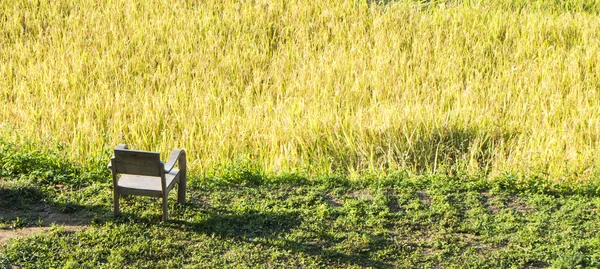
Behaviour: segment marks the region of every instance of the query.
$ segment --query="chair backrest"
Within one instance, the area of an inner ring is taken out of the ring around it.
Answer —
[[[119,149],[114,150],[115,155],[112,161],[116,172],[120,174],[131,174],[149,176],[160,176],[164,173],[164,169],[161,164],[160,155],[158,152],[153,152]]]

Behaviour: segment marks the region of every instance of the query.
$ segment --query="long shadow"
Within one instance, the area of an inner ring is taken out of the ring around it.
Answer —
[[[49,186],[36,185],[24,182],[6,181],[0,180],[0,223],[4,223],[5,229],[10,229],[32,227],[48,227],[54,224],[68,226],[83,226],[93,224],[98,224],[113,220],[114,218],[110,207],[99,205],[83,205],[68,199],[59,199],[57,192],[46,188]],[[18,225],[7,225],[5,224],[13,222]],[[136,216],[130,216],[125,213],[125,217],[131,218]]]
[[[33,204],[37,204],[44,200],[48,199],[48,195],[42,191],[38,188],[26,186],[15,186],[15,188],[0,188],[0,211],[4,208],[10,208],[16,210],[29,208]]]
[[[213,235],[225,238],[231,238],[248,243],[261,245],[269,248],[273,247],[285,249],[293,253],[304,253],[337,263],[357,265],[362,267],[393,268],[392,264],[370,259],[368,252],[380,250],[390,246],[393,242],[380,236],[375,236],[359,231],[353,231],[369,236],[371,240],[364,250],[355,254],[348,254],[327,249],[337,240],[331,236],[322,232],[306,230],[315,235],[318,242],[323,243],[302,242],[286,239],[283,235],[291,233],[295,229],[305,229],[301,227],[302,221],[297,213],[289,212],[284,213],[252,211],[240,214],[229,212],[218,213],[214,210],[202,208],[196,204],[190,203],[187,209],[197,210],[209,216],[205,220],[194,222],[175,220],[171,220],[167,225],[172,228],[195,233]],[[255,240],[257,239],[273,239],[271,240]]]
[[[191,222],[173,219],[166,224],[170,227],[190,232],[214,235],[221,237],[227,237],[241,239],[250,239],[262,237],[275,237],[280,234],[289,232],[292,229],[300,225],[300,220],[296,215],[292,214],[277,213],[271,212],[267,213],[261,212],[250,212],[238,214],[228,212],[222,213],[216,213],[208,211],[203,211],[209,217],[199,222]]]
[[[465,169],[468,164],[475,161],[481,171],[488,173],[492,167],[494,155],[498,153],[494,151],[497,145],[510,143],[517,134],[509,132],[488,132],[469,127],[450,127],[430,130],[421,130],[420,134],[409,145],[406,152],[406,160],[410,163],[416,171],[421,172],[435,171],[441,167],[444,167],[448,173],[453,174]]]
[[[421,125],[415,125],[413,130],[408,131],[400,128],[387,130],[383,132],[366,130],[364,134],[372,143],[373,151],[370,157],[359,151],[338,151],[333,142],[319,141],[319,145],[308,146],[312,149],[324,150],[326,155],[332,160],[332,169],[344,171],[348,167],[354,166],[357,170],[369,168],[369,161],[385,169],[389,168],[396,169],[398,165],[421,174],[432,172],[445,172],[452,175],[465,171],[472,166],[477,166],[477,170],[485,174],[489,173],[493,167],[497,154],[509,154],[497,150],[507,148],[514,143],[518,133],[500,129],[494,130],[488,130],[472,126],[453,126],[434,128]]]
[[[357,265],[362,267],[385,268],[393,268],[393,265],[382,261],[373,260],[368,257],[368,253],[384,249],[393,244],[394,243],[390,240],[380,236],[373,235],[366,233],[360,233],[370,238],[369,243],[362,250],[355,254],[348,254],[326,249],[326,247],[330,246],[336,239],[329,235],[313,231],[308,231],[318,234],[321,240],[329,243],[315,243],[299,242],[283,239],[283,247],[296,253],[303,252],[315,256],[319,256],[328,260],[341,263]],[[270,246],[281,246],[273,244],[267,244]]]
[[[171,212],[171,220],[166,223],[161,223],[159,216],[141,217],[134,213],[123,213],[118,217],[114,217],[109,206],[91,206],[68,202],[57,201],[55,196],[52,192],[44,191],[40,186],[0,184],[0,215],[4,218],[21,218],[29,222],[18,228],[36,226],[47,227],[53,224],[69,226],[79,226],[109,222],[122,223],[139,223],[147,225],[159,225],[187,232],[211,235],[238,240],[247,243],[288,250],[293,253],[303,253],[321,258],[337,264],[345,264],[363,267],[392,268],[391,264],[371,259],[368,253],[389,247],[393,243],[385,238],[356,230],[348,231],[357,233],[370,238],[369,244],[360,250],[343,252],[331,250],[337,239],[324,231],[310,231],[303,227],[301,217],[293,211],[285,212],[275,212],[251,211],[240,213],[215,209],[190,199],[185,206],[175,205],[175,210]],[[196,221],[186,221],[178,219],[181,209],[190,210],[196,215],[203,216],[202,220]],[[289,240],[284,236],[298,229],[303,229],[312,239]],[[40,218],[44,223],[39,223]]]

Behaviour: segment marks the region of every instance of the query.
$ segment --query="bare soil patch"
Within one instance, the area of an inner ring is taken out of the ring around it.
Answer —
[[[512,196],[509,196],[508,207],[509,207],[520,213],[530,214],[535,212],[535,209],[533,208],[520,198],[514,195],[510,195]]]
[[[329,206],[336,208],[334,207],[338,207],[342,206],[342,201],[337,197],[330,195],[323,195],[324,200],[326,201]]]
[[[417,196],[418,196],[420,201],[427,205],[431,204],[431,199],[427,193],[423,191],[416,191]]]
[[[59,225],[64,227],[68,231],[75,231],[87,229],[90,218],[83,214],[67,214],[59,212],[53,212],[51,209],[45,208],[41,211],[18,211],[0,208],[0,215],[5,219],[14,219],[17,217],[28,221],[25,227],[10,228],[0,229],[0,245],[5,244],[9,239],[26,237],[36,233],[47,233],[51,229],[53,225]]]
[[[351,196],[358,199],[371,199],[375,198],[373,196],[368,189],[365,189],[363,190],[352,191],[348,194]]]

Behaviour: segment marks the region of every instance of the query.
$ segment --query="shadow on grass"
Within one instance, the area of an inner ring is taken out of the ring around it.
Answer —
[[[363,267],[390,268],[390,264],[370,259],[369,252],[385,248],[392,244],[389,240],[356,230],[346,232],[355,232],[370,239],[368,245],[359,251],[349,250],[336,251],[331,249],[337,239],[327,233],[307,230],[302,227],[302,219],[296,212],[275,212],[253,211],[238,213],[230,211],[220,211],[191,200],[184,206],[175,205],[175,210],[171,212],[171,220],[166,223],[161,223],[159,214],[141,217],[139,212],[123,212],[117,217],[113,216],[111,208],[107,206],[93,206],[74,203],[57,201],[56,194],[43,190],[37,186],[2,183],[0,187],[0,214],[4,223],[13,222],[20,219],[20,225],[8,227],[12,230],[29,227],[48,227],[54,224],[77,227],[94,224],[101,225],[106,222],[125,223],[138,223],[148,225],[161,225],[186,232],[211,235],[238,240],[245,243],[261,245],[270,248],[279,248],[295,253],[304,253],[333,263],[352,265]],[[191,210],[195,216],[201,215],[203,220],[195,221],[187,221],[176,219],[181,216],[176,212],[183,208],[187,211]],[[289,235],[296,229],[305,229],[305,234],[310,234],[310,239],[289,239]]]
[[[414,170],[420,173],[424,173],[429,171],[434,172],[439,171],[442,166],[451,175],[467,169],[467,165],[473,165],[473,160],[481,170],[487,174],[493,165],[494,155],[499,153],[494,151],[498,145],[511,143],[511,142],[517,134],[510,132],[502,131],[488,132],[474,128],[452,127],[450,128],[440,128],[429,131],[425,131],[414,139],[406,150],[406,160],[413,166]]]
[[[390,240],[379,236],[371,235],[367,233],[359,233],[363,236],[369,237],[369,243],[361,248],[361,250],[355,253],[350,254],[326,249],[337,240],[330,235],[326,235],[313,231],[307,231],[310,232],[316,233],[320,236],[318,242],[313,243],[305,242],[301,242],[290,240],[283,240],[283,248],[284,248],[296,253],[301,252],[315,256],[319,256],[324,259],[334,262],[352,265],[356,265],[365,268],[393,268],[393,265],[385,262],[371,259],[367,254],[388,248],[393,242]],[[269,246],[281,246],[273,244],[266,244]]]
[[[48,199],[48,195],[42,191],[38,188],[25,186],[17,186],[14,188],[5,188],[0,186],[0,209],[9,208],[14,210],[25,209],[29,208],[33,204],[38,204],[43,201]]]
[[[53,191],[45,190],[39,186],[21,182],[0,182],[0,229],[13,229],[31,227],[48,227],[54,224],[69,226],[83,226],[98,222],[98,216],[103,216],[104,220],[111,213],[109,209],[99,205],[92,206],[79,204],[69,201],[61,201]]]
[[[365,247],[363,252],[358,252],[349,254],[328,249],[337,239],[332,236],[322,232],[305,230],[314,237],[308,242],[304,240],[291,240],[286,238],[285,234],[291,234],[293,230],[301,229],[302,220],[296,213],[290,212],[283,213],[273,212],[261,212],[255,211],[239,214],[229,212],[219,213],[209,210],[198,209],[193,203],[187,206],[207,214],[209,218],[196,222],[177,220],[171,220],[168,225],[172,228],[195,233],[211,235],[239,240],[248,243],[260,245],[270,248],[277,248],[284,249],[293,253],[303,253],[321,258],[334,263],[352,265],[363,267],[392,268],[391,264],[370,259],[367,253],[386,248],[393,243],[384,238],[357,231],[362,235],[370,237],[370,243]]]
[[[485,175],[490,172],[499,154],[508,154],[502,151],[514,142],[519,133],[498,128],[490,130],[474,126],[450,126],[435,128],[422,125],[415,125],[412,130],[408,132],[400,127],[384,131],[366,130],[363,134],[369,142],[371,150],[367,153],[345,146],[338,141],[325,139],[308,146],[312,153],[322,151],[331,161],[331,171],[343,174],[347,173],[349,166],[358,171],[374,167],[393,170],[402,167],[419,174],[437,173],[441,174],[456,175],[473,168]]]
[[[241,213],[243,214],[228,213],[220,214],[218,213],[206,212],[209,216],[206,220],[195,222],[191,222],[176,220],[170,220],[169,223],[173,228],[184,227],[188,231],[214,235],[222,237],[228,237],[240,239],[251,239],[273,237],[288,232],[292,229],[300,225],[299,219],[292,214],[255,212]]]

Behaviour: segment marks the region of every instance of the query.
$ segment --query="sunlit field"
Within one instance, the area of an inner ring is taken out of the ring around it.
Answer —
[[[221,165],[239,162],[250,163],[267,173],[348,174],[402,170],[415,172],[542,175],[554,180],[589,180],[600,167],[600,1],[311,1],[0,1],[0,126],[3,141],[34,142],[37,148],[63,146],[68,158],[84,162],[91,158],[106,158],[117,143],[129,143],[132,148],[161,151],[165,157],[172,147],[186,148],[192,173],[202,174]]]
[[[285,1],[179,0],[135,1],[113,0],[2,0],[0,8],[0,268],[544,268],[600,268],[600,0],[295,0]],[[169,221],[162,221],[163,199],[131,196],[120,198],[122,215],[113,215],[114,183],[106,166],[116,144],[125,143],[134,149],[160,151],[164,161],[174,147],[186,149],[188,169],[186,204],[177,204],[174,190],[168,198]]]

